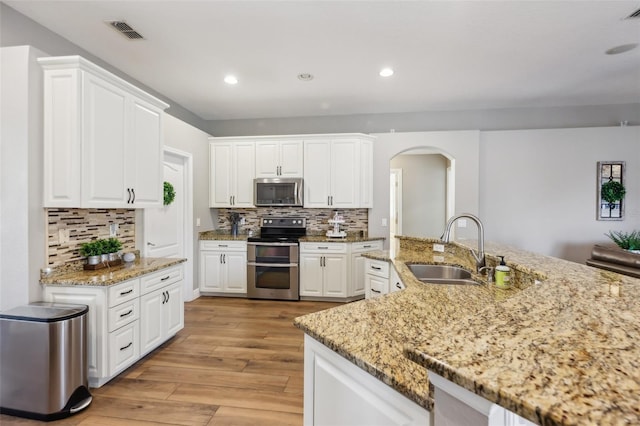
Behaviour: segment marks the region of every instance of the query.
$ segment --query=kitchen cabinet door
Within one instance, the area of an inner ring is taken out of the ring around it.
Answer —
[[[256,178],[273,178],[278,177],[280,163],[279,154],[280,143],[277,141],[257,141],[255,154],[256,160],[255,166],[256,172],[255,174]]]
[[[223,254],[223,266],[225,278],[223,280],[223,291],[231,293],[247,293],[247,257],[246,252],[227,252]]]
[[[160,345],[164,340],[162,321],[163,303],[166,297],[164,293],[164,289],[160,289],[140,297],[140,309],[141,313],[140,322],[140,353],[143,355]]]
[[[324,255],[323,266],[323,296],[328,297],[347,297],[347,260],[346,255]]]
[[[330,206],[330,159],[330,148],[331,144],[329,140],[310,140],[304,142],[304,207],[309,208],[324,208]]]
[[[300,277],[300,283],[299,287],[300,296],[310,296],[319,297],[323,296],[323,280],[322,255],[318,254],[301,254],[299,259]]]
[[[182,296],[181,284],[175,284],[166,288],[167,298],[163,314],[164,329],[164,333],[167,338],[174,335],[184,327],[184,304]]]
[[[255,142],[234,142],[233,159],[234,169],[232,172],[234,193],[233,196],[233,207],[239,207],[250,208],[254,207],[253,200],[253,182],[255,174]]]
[[[298,177],[303,177],[303,140],[290,140],[280,142],[279,157],[280,155],[280,176],[289,178]]]
[[[335,208],[355,208],[359,207],[360,156],[359,155],[360,141],[353,139],[348,139],[344,140],[334,140],[331,142],[330,165],[330,190],[331,200],[330,207]]]
[[[163,147],[162,134],[162,111],[141,100],[134,99],[132,103],[132,129],[131,133],[133,140],[129,142],[130,148],[126,153],[127,157],[132,156],[134,160],[130,174],[131,178],[127,185],[133,192],[134,198],[130,204],[137,208],[156,206],[161,206],[163,202],[163,172],[162,151]]]
[[[129,154],[127,151],[128,143],[126,134],[129,123],[127,119],[127,94],[118,87],[86,72],[83,77],[83,119],[82,134],[83,148],[81,190],[83,200],[79,203],[86,207],[101,208],[126,207],[129,197],[127,183],[130,178],[128,174],[131,167]]]
[[[223,253],[220,251],[200,251],[200,280],[199,287],[202,292],[223,292],[223,268],[222,257]]]

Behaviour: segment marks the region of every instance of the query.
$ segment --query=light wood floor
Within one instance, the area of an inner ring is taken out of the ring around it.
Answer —
[[[292,325],[293,318],[308,313],[322,310],[338,305],[334,303],[265,301],[230,298],[203,297],[185,304],[185,328],[175,337],[99,389],[92,389],[93,401],[89,408],[69,418],[48,423],[54,425],[141,425],[161,424],[182,425],[302,425],[303,402],[303,333]],[[25,425],[42,423],[0,414],[0,425]]]

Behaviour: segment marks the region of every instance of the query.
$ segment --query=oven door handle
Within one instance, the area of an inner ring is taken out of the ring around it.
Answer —
[[[287,268],[296,267],[300,266],[296,263],[290,263],[286,264],[280,263],[264,263],[248,262],[247,264],[248,266],[267,267],[285,267]]]
[[[298,246],[298,243],[280,242],[247,242],[247,245],[256,246]]]

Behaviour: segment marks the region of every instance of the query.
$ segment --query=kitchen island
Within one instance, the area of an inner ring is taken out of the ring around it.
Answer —
[[[433,392],[429,384],[427,368],[458,385],[527,419],[539,424],[640,423],[640,351],[636,344],[640,336],[640,280],[570,262],[495,244],[487,244],[487,263],[494,266],[498,255],[504,255],[512,271],[515,286],[505,291],[489,285],[472,286],[426,285],[416,280],[404,263],[438,263],[453,264],[473,269],[474,262],[467,247],[460,243],[447,244],[445,253],[433,253],[434,240],[400,237],[400,254],[392,261],[407,289],[381,298],[366,300],[298,318],[296,323],[306,334],[429,411],[434,409]],[[388,260],[388,253],[378,252],[370,255],[381,260]]]

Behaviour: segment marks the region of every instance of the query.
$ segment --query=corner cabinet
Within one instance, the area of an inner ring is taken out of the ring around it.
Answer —
[[[90,387],[100,387],[174,335],[184,327],[184,309],[182,296],[183,266],[177,265],[111,286],[90,286],[80,285],[56,286],[48,285],[44,287],[43,297],[45,301],[60,303],[84,304],[89,306],[87,321],[87,343],[88,375]]]
[[[213,295],[246,296],[247,290],[247,245],[245,241],[221,241],[200,241],[200,256],[199,287],[201,294]]]
[[[311,208],[373,208],[372,192],[372,138],[365,135],[342,137],[336,135],[331,137],[304,140],[304,183],[305,187],[304,200],[304,207]]]
[[[44,207],[99,208],[136,208],[161,206],[163,199],[162,175],[163,117],[164,111],[169,105],[79,56],[47,57],[37,59],[44,71]]]
[[[255,174],[255,141],[230,141],[223,138],[210,138],[210,165],[209,169],[210,177],[210,207],[217,208],[227,208],[231,207],[248,208],[254,207],[253,200],[253,181]]]

